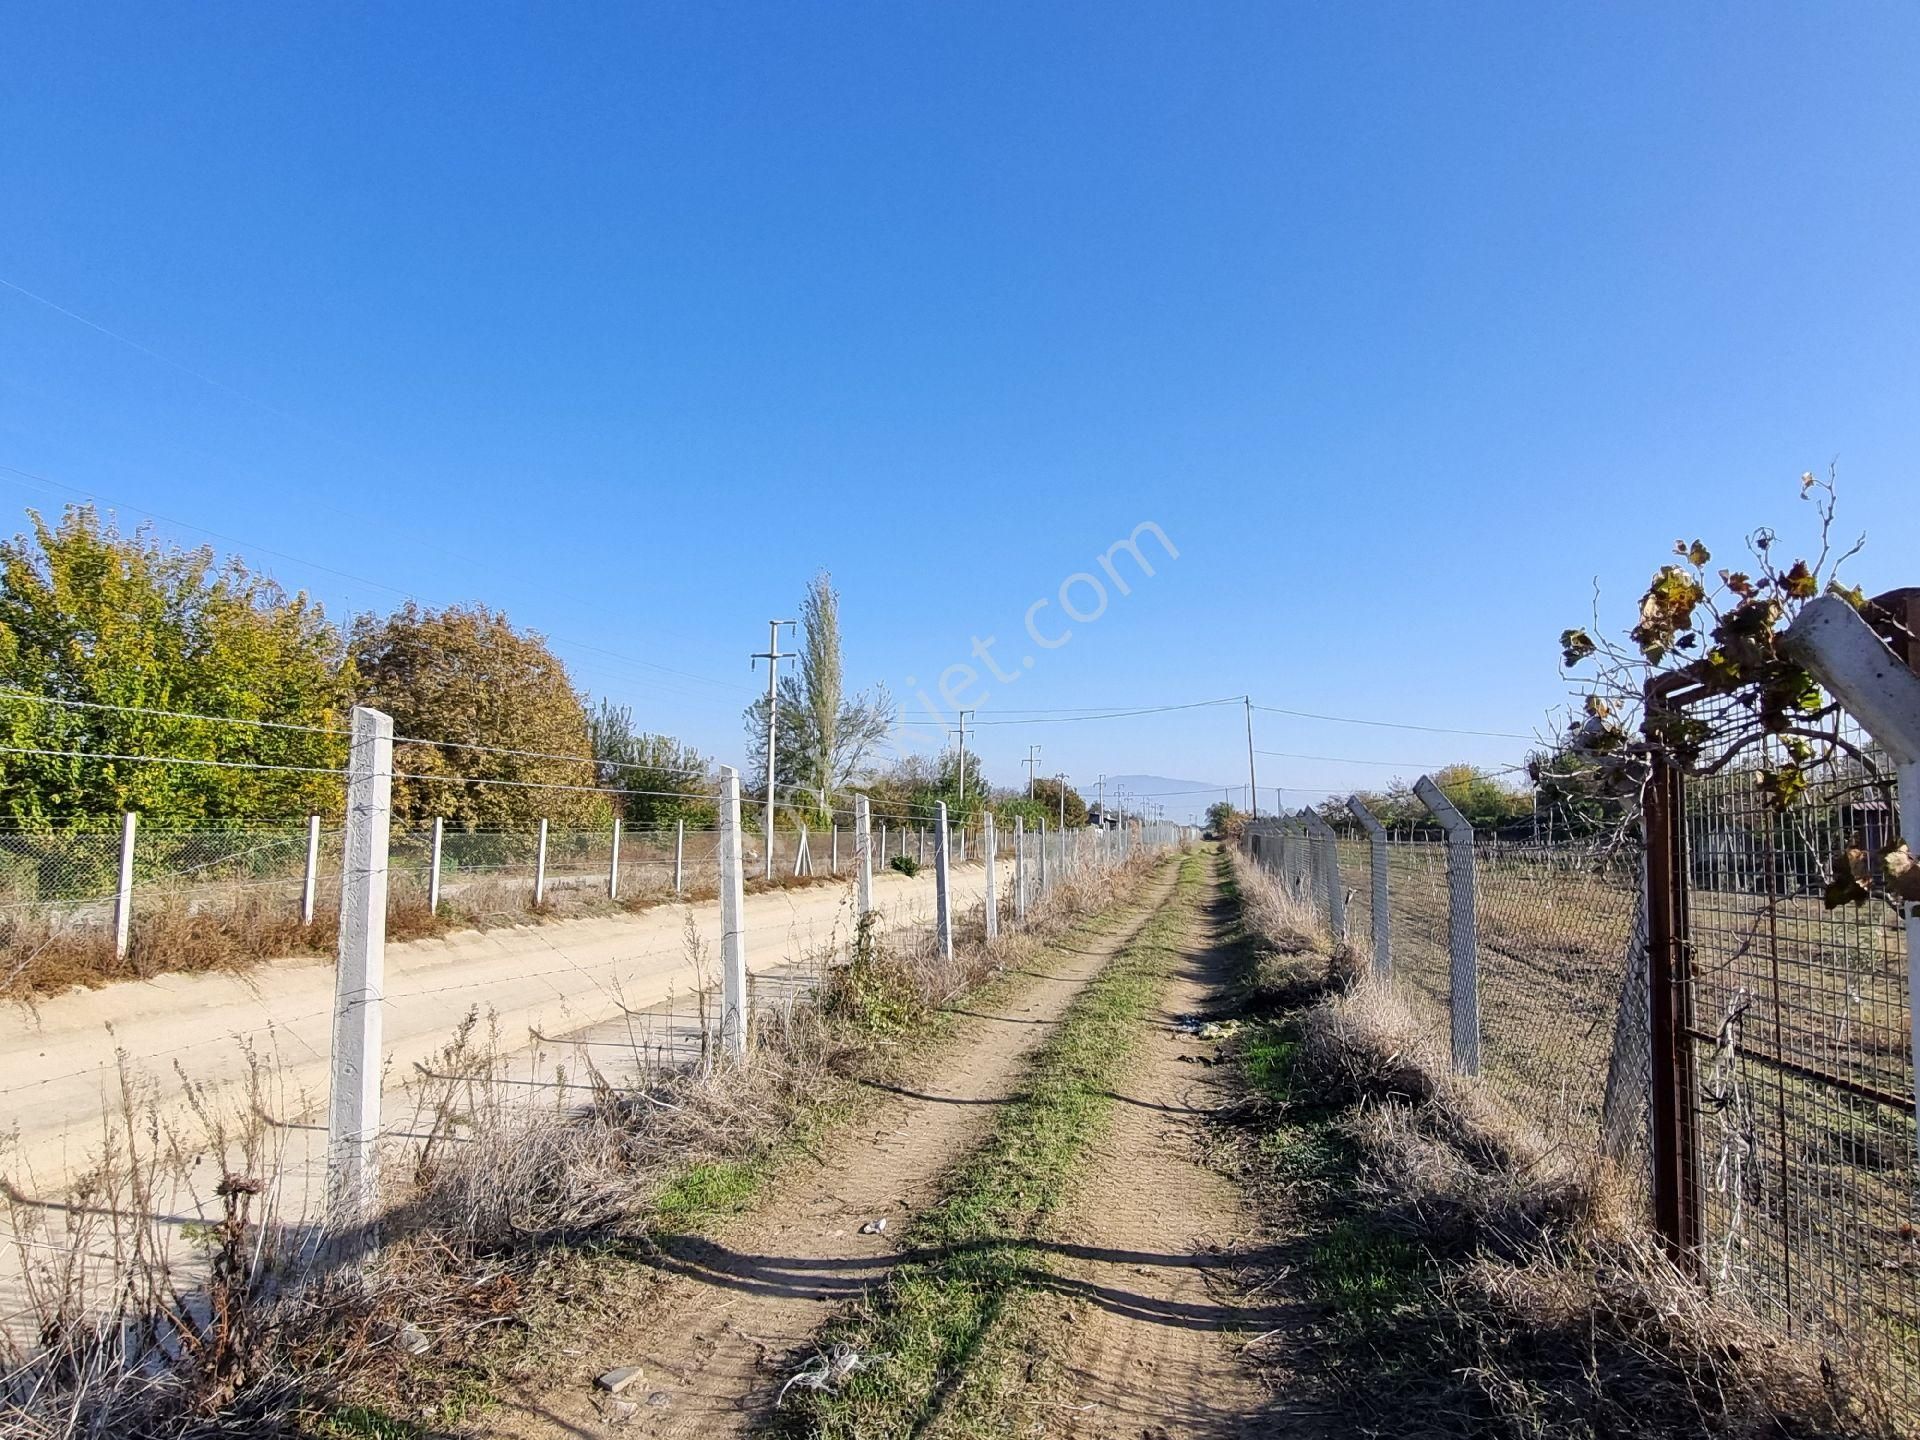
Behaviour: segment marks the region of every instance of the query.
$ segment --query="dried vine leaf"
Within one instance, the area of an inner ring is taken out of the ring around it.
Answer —
[[[1884,848],[1880,857],[1889,891],[1904,901],[1920,901],[1920,867],[1916,865],[1905,841],[1896,841]]]
[[[1870,898],[1871,861],[1867,851],[1858,842],[1848,842],[1833,855],[1831,877],[1823,893],[1823,902],[1826,909],[1833,910],[1847,904],[1862,905]]]

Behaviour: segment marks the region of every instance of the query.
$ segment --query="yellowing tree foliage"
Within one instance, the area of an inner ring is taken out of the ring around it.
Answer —
[[[351,648],[360,700],[393,716],[396,737],[415,737],[395,747],[394,813],[397,822],[418,825],[439,816],[461,829],[526,827],[545,817],[558,827],[610,824],[609,799],[592,791],[597,778],[586,711],[564,667],[539,634],[515,629],[504,614],[478,606],[429,610],[410,603],[386,617],[361,616],[352,627]]]
[[[336,768],[344,761],[345,742],[337,735],[39,703],[27,696],[333,729],[341,728],[352,677],[339,632],[304,594],[290,596],[236,558],[218,564],[210,548],[187,550],[159,541],[145,526],[128,535],[89,505],[75,505],[53,527],[31,511],[32,530],[0,546],[0,731],[0,813],[17,820],[77,819],[110,825],[127,809],[155,818],[232,820],[339,812],[344,792],[337,776],[308,772]],[[16,753],[22,749],[127,756],[165,755],[227,764],[175,764]]]

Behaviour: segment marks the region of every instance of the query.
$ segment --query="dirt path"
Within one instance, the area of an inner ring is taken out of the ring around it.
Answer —
[[[1231,1279],[1238,1248],[1254,1226],[1234,1182],[1205,1163],[1208,1117],[1234,1100],[1227,1069],[1213,1064],[1221,1049],[1180,1022],[1222,1014],[1230,997],[1230,956],[1222,941],[1230,919],[1212,875],[1191,909],[1189,935],[1129,1081],[1120,1088],[1112,1129],[1096,1153],[1055,1235],[1061,1291],[1071,1298],[1047,1338],[1056,1339],[1047,1396],[1038,1398],[1037,1433],[1103,1440],[1186,1440],[1298,1433],[1238,1355],[1240,1345],[1283,1318],[1237,1296]]]
[[[861,1233],[863,1224],[884,1218],[896,1235],[907,1217],[934,1198],[941,1173],[978,1140],[1025,1061],[1082,986],[1139,928],[1173,890],[1171,870],[1102,930],[1081,926],[1044,952],[1046,962],[1003,1004],[965,1015],[962,1027],[915,1086],[897,1090],[858,1127],[827,1148],[816,1167],[790,1175],[770,1203],[706,1239],[684,1239],[669,1247],[661,1286],[631,1304],[631,1328],[582,1338],[572,1351],[573,1373],[558,1377],[552,1390],[494,1410],[478,1433],[495,1437],[573,1436],[702,1437],[742,1434],[768,1408],[784,1377],[770,1367],[806,1342],[837,1307],[883,1280],[896,1252],[888,1234]],[[592,1377],[624,1364],[642,1366],[645,1375],[616,1402],[594,1392]]]

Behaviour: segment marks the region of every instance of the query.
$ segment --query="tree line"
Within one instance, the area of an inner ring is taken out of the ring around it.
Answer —
[[[30,510],[30,529],[0,546],[0,820],[22,829],[52,823],[111,827],[126,810],[160,822],[230,825],[341,813],[348,709],[360,703],[388,712],[395,724],[394,820],[402,828],[441,818],[458,829],[526,828],[542,817],[563,828],[713,823],[714,761],[678,738],[644,730],[628,707],[584,695],[544,638],[485,605],[403,606],[337,623],[305,593],[291,593],[238,558],[171,544],[146,525],[128,531],[90,504],[73,504],[53,523]],[[989,805],[1009,822],[1088,824],[1085,800],[1056,780],[1035,780],[1031,791],[992,787],[977,756],[888,755],[897,710],[884,688],[846,692],[837,595],[823,572],[803,596],[796,663],[778,679],[773,775],[768,776],[765,696],[745,711],[748,793],[775,785],[782,824],[823,823],[857,791],[870,796],[878,822],[924,824],[944,801],[954,822],[972,824]]]
[[[0,816],[18,827],[51,822],[111,825],[124,810],[162,821],[235,823],[341,812],[346,714],[353,704],[375,705],[394,720],[395,745],[394,821],[404,826],[443,817],[458,828],[517,828],[544,817],[563,827],[608,824],[616,813],[637,825],[710,815],[708,761],[689,746],[637,730],[627,710],[604,703],[592,710],[544,639],[483,605],[430,608],[413,603],[338,625],[304,593],[292,594],[238,558],[168,544],[146,525],[127,532],[91,505],[71,505],[55,523],[29,511],[30,529],[0,547]]]

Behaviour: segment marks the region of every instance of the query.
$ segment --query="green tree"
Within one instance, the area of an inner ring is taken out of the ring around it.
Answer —
[[[836,594],[825,571],[810,581],[801,609],[801,644],[797,671],[781,676],[777,689],[774,783],[781,787],[780,803],[798,805],[800,789],[813,792],[813,808],[823,820],[834,792],[845,790],[867,765],[893,724],[894,706],[884,686],[845,696]],[[767,698],[761,696],[745,712],[749,773],[756,774],[763,796],[767,782]]]
[[[1215,838],[1227,841],[1237,840],[1244,832],[1249,816],[1224,799],[1211,804],[1206,811],[1206,832]]]
[[[710,824],[716,812],[709,781],[711,762],[694,748],[668,736],[641,731],[634,726],[631,709],[605,700],[588,716],[591,742],[601,783],[616,794],[611,797],[626,823],[637,827],[669,825],[680,819],[698,827]]]
[[[359,676],[359,698],[393,716],[396,736],[415,737],[395,746],[394,808],[396,820],[417,825],[439,815],[460,828],[523,828],[544,817],[562,827],[610,824],[611,806],[598,787],[587,714],[564,666],[538,634],[515,629],[504,614],[476,606],[429,610],[411,603],[385,617],[359,616],[352,628],[351,651]]]
[[[29,511],[32,529],[0,547],[0,683],[15,694],[0,697],[0,731],[15,750],[170,756],[220,764],[167,764],[0,752],[0,812],[15,820],[88,819],[107,824],[123,810],[166,819],[283,818],[339,810],[344,796],[339,777],[321,773],[344,763],[345,744],[337,732],[353,679],[339,632],[304,594],[289,595],[235,557],[220,563],[209,548],[187,550],[159,541],[147,526],[126,534],[89,504],[68,507],[56,527]],[[272,723],[242,725],[83,706],[123,706]],[[66,707],[35,703],[29,697],[77,702]]]
[[[1067,828],[1082,828],[1088,823],[1088,810],[1085,800],[1077,791],[1062,781],[1048,777],[1039,777],[1032,784],[1032,799],[1038,813],[1045,816],[1051,829],[1060,825],[1063,796],[1065,821]]]
[[[1531,814],[1532,793],[1507,784],[1495,776],[1471,764],[1460,763],[1441,767],[1428,777],[1477,828],[1491,828]]]

